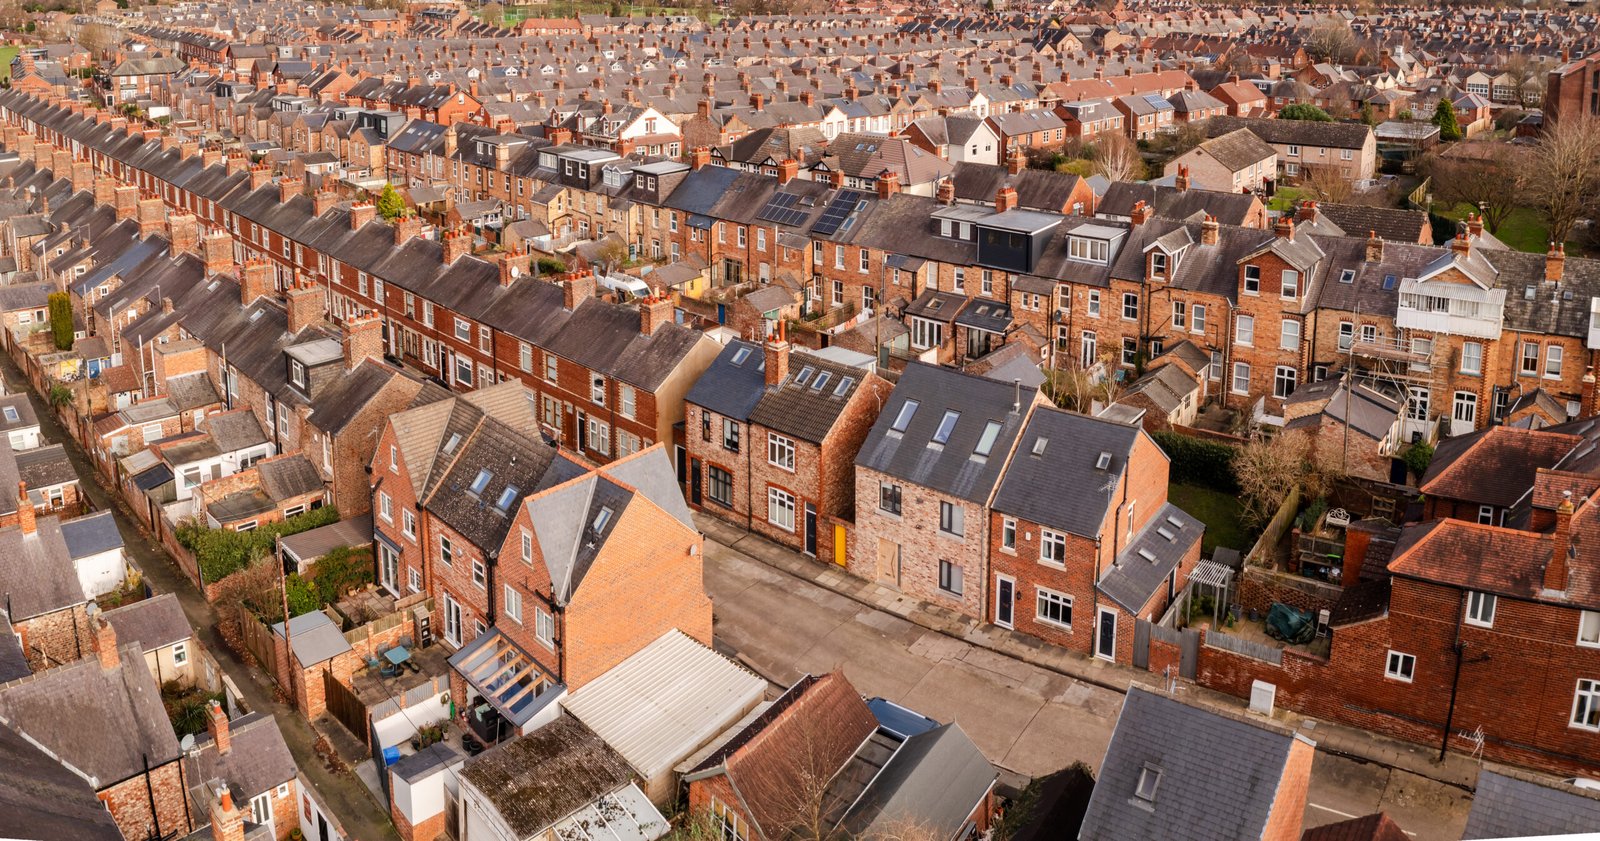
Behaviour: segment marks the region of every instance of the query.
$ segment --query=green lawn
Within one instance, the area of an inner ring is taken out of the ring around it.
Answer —
[[[10,79],[10,65],[20,51],[20,47],[14,46],[5,46],[0,48],[0,80]]]
[[[1296,187],[1280,186],[1268,204],[1268,209],[1275,211],[1292,211],[1298,207],[1301,201],[1308,193],[1304,190]]]
[[[1549,227],[1540,212],[1529,208],[1517,208],[1510,214],[1493,235],[1512,249],[1534,253],[1545,253],[1549,246]],[[1435,212],[1450,219],[1461,220],[1474,209],[1469,205],[1461,204],[1454,208],[1435,207]],[[1581,253],[1581,247],[1575,243],[1569,242],[1567,246],[1568,253],[1575,255]]]
[[[572,18],[582,14],[611,14],[614,5],[608,0],[556,0],[544,6],[504,6],[502,26],[511,28],[528,18],[550,18],[555,19]],[[672,15],[690,15],[708,19],[709,23],[715,24],[723,17],[721,13],[709,8],[670,7],[645,4],[630,5],[626,2],[617,4],[622,16],[641,17]]]
[[[1203,522],[1206,528],[1202,542],[1202,556],[1209,556],[1217,546],[1233,548],[1242,553],[1249,551],[1252,539],[1239,520],[1241,505],[1235,497],[1221,492],[1193,485],[1174,483],[1169,488],[1169,501]]]

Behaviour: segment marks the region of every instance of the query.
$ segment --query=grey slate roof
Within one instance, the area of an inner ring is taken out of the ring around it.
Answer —
[[[68,608],[86,602],[82,586],[62,535],[58,519],[54,517],[42,517],[37,520],[35,534],[24,534],[17,526],[0,530],[0,599],[9,599],[9,607],[13,621],[21,621]]]
[[[861,795],[843,821],[853,837],[871,838],[911,822],[934,831],[934,837],[955,837],[997,777],[995,769],[957,724],[951,723],[914,735],[904,741]]]
[[[192,637],[193,632],[175,595],[167,593],[107,611],[103,615],[116,632],[119,643],[138,643],[144,651],[152,651]]]
[[[1157,841],[1261,838],[1295,737],[1214,713],[1134,686],[1127,694],[1078,837],[1083,841]],[[1141,776],[1147,766],[1160,772],[1153,800],[1148,803],[1134,796]]]
[[[858,453],[856,464],[972,503],[986,501],[1038,391],[923,363],[909,363]],[[976,448],[990,420],[1002,425],[987,459],[976,455]],[[960,413],[945,445],[932,440],[948,410]],[[891,429],[908,400],[918,404],[903,433]]]
[[[709,410],[718,415],[740,421],[747,420],[760,400],[764,384],[764,353],[759,345],[741,340],[733,340],[727,344],[690,390],[685,401]]]
[[[62,522],[60,528],[70,557],[76,560],[122,547],[123,541],[112,513],[108,510]]]
[[[123,837],[104,804],[96,797],[93,788],[81,777],[9,727],[0,726],[0,764],[7,772],[0,776],[0,836],[31,841],[122,841]]]
[[[251,798],[274,789],[279,785],[296,777],[298,769],[274,717],[269,713],[256,711],[229,721],[230,749],[226,754],[219,754],[209,732],[197,736],[194,760],[196,774],[192,779],[198,781],[190,788],[201,796],[208,796],[207,782],[224,780],[234,792],[236,803],[247,803]]]
[[[1173,571],[1200,539],[1204,529],[1202,523],[1171,503],[1166,503],[1121,552],[1113,566],[1105,572],[1097,586],[1100,591],[1128,611],[1139,612],[1166,582]]]
[[[1600,827],[1600,793],[1557,784],[1543,784],[1486,769],[1480,772],[1463,840],[1527,837],[1593,832]]]
[[[1019,440],[1018,445],[994,498],[993,509],[1050,528],[1092,538],[1098,536],[1112,502],[1105,487],[1119,481],[1127,469],[1140,430],[1136,427],[1043,406],[1035,411]],[[1106,469],[1096,466],[1101,453],[1112,454]]]

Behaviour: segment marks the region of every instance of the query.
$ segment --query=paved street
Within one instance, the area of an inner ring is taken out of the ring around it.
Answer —
[[[29,392],[44,435],[52,443],[63,443],[85,494],[97,510],[112,509],[127,552],[156,592],[175,592],[198,638],[240,690],[247,708],[273,713],[303,775],[311,782],[319,798],[342,824],[352,841],[381,841],[398,837],[385,812],[376,804],[353,773],[331,773],[313,749],[317,736],[308,722],[290,707],[273,702],[273,686],[263,672],[239,659],[220,639],[211,607],[160,546],[146,536],[99,482],[96,470],[84,452],[60,426],[54,413],[31,391],[10,357],[0,352],[0,373],[4,374],[7,392]]]
[[[940,720],[955,720],[996,765],[1026,776],[1045,774],[1080,760],[1097,769],[1107,747],[1123,697],[1120,692],[1086,683],[964,642],[875,609],[774,568],[738,550],[740,545],[758,538],[745,537],[729,545],[706,541],[706,585],[715,602],[715,632],[719,646],[773,681],[785,685],[806,672],[820,673],[840,667],[862,692],[896,701]],[[1306,826],[1317,826],[1384,809],[1420,841],[1459,840],[1470,802],[1465,791],[1403,772],[1319,752],[1315,763]]]

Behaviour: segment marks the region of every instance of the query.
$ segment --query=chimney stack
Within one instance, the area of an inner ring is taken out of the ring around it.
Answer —
[[[291,334],[297,334],[307,327],[322,320],[324,314],[325,294],[316,284],[303,274],[298,274],[285,294],[287,315],[287,331]]]
[[[208,705],[206,727],[213,739],[218,755],[227,755],[231,749],[231,743],[228,717],[220,702],[213,700]]]
[[[586,300],[594,296],[596,283],[592,273],[588,271],[577,271],[569,274],[563,284],[563,307],[569,312],[573,311]]]
[[[239,281],[241,296],[241,306],[248,307],[258,299],[267,296],[273,291],[272,267],[263,259],[255,258],[247,261],[236,269],[236,275]]]
[[[367,359],[381,359],[383,353],[382,320],[374,314],[365,314],[352,319],[346,322],[342,345],[345,369],[352,372]]]
[[[690,158],[691,169],[697,170],[702,168],[710,163],[710,149],[706,146],[697,146],[691,151]]]
[[[497,261],[499,270],[499,284],[501,288],[508,288],[513,285],[515,281],[529,272],[532,256],[515,250],[499,253]]]
[[[673,300],[668,293],[658,293],[641,300],[639,305],[640,319],[640,333],[646,336],[651,336],[661,325],[675,322],[675,308]]]
[[[1138,226],[1147,222],[1153,215],[1152,209],[1142,200],[1136,202],[1130,213],[1130,221],[1133,226]]]
[[[249,189],[253,191],[267,185],[271,180],[271,170],[266,164],[262,163],[250,167],[249,172]]]
[[[202,241],[202,253],[205,265],[206,275],[230,272],[233,265],[233,241],[231,235],[225,231],[220,229],[205,236]]]
[[[789,158],[780,162],[778,166],[778,180],[780,185],[785,184],[793,180],[797,177],[799,169],[799,164],[795,159]]]
[[[1302,201],[1297,210],[1296,217],[1296,222],[1311,223],[1315,221],[1317,214],[1317,204],[1315,200],[1307,199]]]
[[[160,198],[136,199],[136,214],[140,236],[145,237],[161,230],[165,224],[165,208]],[[134,195],[137,195],[137,188],[134,188]]]
[[[887,199],[900,192],[900,179],[898,173],[886,170],[880,174],[876,180],[876,186],[877,194],[880,199]]]
[[[1026,168],[1027,162],[1027,158],[1020,145],[1012,144],[1006,159],[1006,167],[1009,174],[1014,176],[1019,174]]]
[[[313,216],[320,217],[337,204],[339,195],[331,189],[324,188],[316,191],[313,195]]]
[[[369,202],[354,202],[349,209],[349,224],[351,230],[359,230],[376,218],[376,206]]]
[[[997,190],[995,197],[995,207],[997,213],[1003,213],[1015,208],[1018,202],[1017,192],[1014,187],[1006,186]]]
[[[1369,230],[1369,236],[1366,243],[1366,261],[1370,263],[1375,263],[1382,262],[1384,251],[1384,241],[1376,235],[1375,230]]]
[[[399,246],[420,235],[422,227],[422,221],[414,215],[407,214],[393,220],[394,238],[395,245]]]
[[[1471,241],[1467,233],[1463,230],[1456,235],[1452,240],[1450,246],[1453,252],[1463,257],[1469,256],[1471,249]]]
[[[96,625],[93,646],[103,671],[111,671],[119,669],[121,665],[116,632],[110,623],[101,615],[97,615],[90,619],[91,623]]]
[[[955,186],[952,178],[947,177],[941,180],[937,186],[936,191],[936,199],[939,204],[948,206],[955,204],[956,196]]]
[[[452,264],[470,252],[472,247],[472,235],[464,229],[458,228],[444,232],[442,240],[441,260],[446,265]]]
[[[1201,241],[1202,245],[1217,245],[1219,241],[1220,226],[1215,216],[1210,214],[1206,214],[1201,224]]]
[[[1570,551],[1573,546],[1573,537],[1571,533],[1571,522],[1575,509],[1571,497],[1571,490],[1563,491],[1564,499],[1557,508],[1554,538],[1551,557],[1545,568],[1543,582],[1543,589],[1548,592],[1564,592],[1568,589],[1569,577],[1568,560]]]
[[[303,186],[303,179],[285,176],[279,180],[279,199],[281,203],[287,203],[293,198],[301,193]]]
[[[1544,277],[1546,282],[1558,283],[1563,279],[1565,258],[1564,243],[1556,243],[1552,242],[1546,255]]]
[[[1180,164],[1176,175],[1174,179],[1174,187],[1180,191],[1187,191],[1190,186],[1190,172],[1187,164]]]
[[[211,805],[210,814],[212,833],[212,841],[244,841],[244,817],[234,803],[229,789],[224,784],[216,791],[216,801]]]
[[[95,205],[115,207],[117,184],[112,177],[104,175],[97,175],[93,181],[92,188]]]
[[[1285,214],[1280,216],[1274,225],[1274,232],[1278,237],[1286,239],[1292,242],[1294,238],[1294,221],[1289,215]]]
[[[174,256],[178,254],[198,251],[199,241],[199,226],[195,216],[186,212],[173,212],[167,219],[168,236],[171,252]]]
[[[26,481],[19,481],[17,503],[19,529],[25,534],[33,534],[36,530],[36,514],[33,506],[28,496]]]
[[[772,387],[781,384],[787,377],[789,366],[791,346],[786,339],[786,330],[784,323],[780,321],[777,326],[775,341],[768,342],[764,347],[765,361],[765,381],[767,386]]]

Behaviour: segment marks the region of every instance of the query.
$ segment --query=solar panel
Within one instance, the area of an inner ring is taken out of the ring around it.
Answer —
[[[796,194],[780,192],[774,194],[767,204],[757,216],[758,219],[782,225],[794,226],[801,224],[809,213],[795,206],[799,198]]]
[[[831,235],[837,232],[848,216],[856,210],[856,204],[863,199],[863,194],[856,191],[845,190],[838,194],[812,228],[812,233],[823,236]]]

